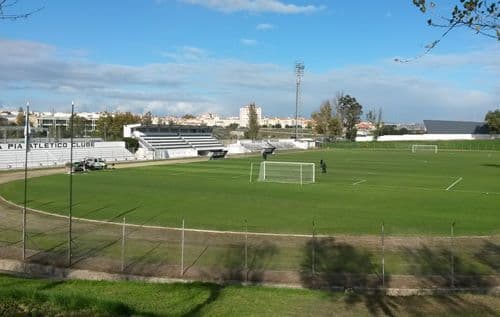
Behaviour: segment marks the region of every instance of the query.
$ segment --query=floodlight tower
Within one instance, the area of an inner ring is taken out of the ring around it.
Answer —
[[[299,107],[300,91],[300,87],[303,75],[304,75],[304,69],[305,67],[303,62],[296,62],[295,66],[296,82],[296,94],[295,115],[295,140],[299,139],[298,138],[298,121]]]

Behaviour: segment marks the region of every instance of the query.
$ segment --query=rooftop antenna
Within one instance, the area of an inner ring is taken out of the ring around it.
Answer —
[[[303,62],[299,61],[295,63],[296,85],[296,92],[295,113],[295,140],[298,140],[298,120],[299,108],[301,85],[302,78],[304,74],[304,71],[305,67]]]

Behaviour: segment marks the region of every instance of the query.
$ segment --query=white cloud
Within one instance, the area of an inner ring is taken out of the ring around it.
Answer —
[[[256,27],[257,30],[263,30],[261,31],[269,30],[274,28],[274,25],[267,23],[260,23],[262,24],[258,24]]]
[[[265,115],[291,116],[295,111],[295,79],[292,67],[285,67],[270,63],[251,63],[234,59],[215,59],[202,49],[190,47],[179,48],[178,53],[189,52],[199,58],[138,66],[99,63],[62,56],[56,47],[34,42],[0,40],[0,93],[2,104],[15,108],[24,105],[27,98],[36,110],[67,109],[71,100],[75,100],[80,108],[86,111],[111,110],[124,110],[142,113],[149,110],[159,114],[180,114],[213,111],[225,115],[236,115],[239,107],[253,101],[262,106]],[[334,97],[336,91],[343,91],[354,96],[368,109],[382,107],[386,121],[401,121],[414,122],[429,118],[446,119],[481,120],[487,110],[500,107],[500,87],[498,79],[493,79],[490,86],[460,87],[444,77],[440,80],[425,74],[430,66],[415,64],[403,73],[399,64],[382,62],[374,66],[360,65],[332,69],[326,72],[316,72],[306,69],[303,82],[303,105],[300,112],[306,116],[318,108],[323,99]],[[487,74],[491,71],[477,66],[477,71],[470,80]],[[465,64],[468,59],[457,55],[454,60]],[[443,74],[447,74],[449,69],[443,69]]]
[[[213,9],[225,12],[237,12],[244,11],[258,13],[268,13],[291,14],[312,13],[324,9],[324,6],[308,5],[298,5],[282,2],[284,1],[272,0],[181,0],[182,2],[190,4],[204,6]]]
[[[244,39],[240,39],[240,43],[243,45],[248,46],[254,46],[258,44],[258,42],[256,40],[252,39],[248,39],[242,38]]]
[[[161,56],[171,59],[175,61],[194,61],[202,59],[207,57],[207,52],[200,48],[192,46],[184,46],[173,50],[175,51],[160,52]]]

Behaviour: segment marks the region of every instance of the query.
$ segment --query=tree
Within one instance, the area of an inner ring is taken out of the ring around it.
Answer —
[[[374,140],[376,141],[381,134],[383,125],[382,116],[382,110],[383,109],[379,108],[377,115],[375,110],[369,110],[367,114],[366,115],[366,120],[371,123],[374,126],[373,135]]]
[[[322,134],[330,138],[334,138],[342,134],[342,126],[339,118],[333,115],[333,110],[330,101],[327,100],[322,103],[318,112],[313,112],[312,116],[314,131],[319,134]]]
[[[348,95],[343,95],[335,101],[338,105],[338,110],[341,115],[342,121],[342,125],[345,130],[346,138],[351,141],[355,141],[356,135],[357,133],[356,124],[359,123],[362,112],[362,106],[355,98]]]
[[[186,114],[181,117],[181,118],[185,120],[193,119],[197,118],[193,115],[191,114]]]
[[[256,139],[258,135],[260,127],[259,126],[258,117],[255,103],[253,103],[249,105],[248,110],[248,125],[247,138],[252,139]]]
[[[430,26],[446,28],[448,31],[458,27],[466,27],[472,29],[475,33],[500,40],[500,25],[497,20],[500,16],[500,1],[480,0],[460,0],[453,8],[450,16],[446,17],[441,17],[441,22],[436,22],[429,18],[427,22]],[[428,12],[428,8],[436,8],[437,6],[435,2],[426,0],[413,0],[414,5],[423,13]]]
[[[332,108],[330,103],[331,102],[327,100],[322,103],[318,112],[313,112],[311,116],[314,123],[313,125],[316,133],[325,135],[328,133],[329,127],[330,122],[332,118]]]
[[[452,11],[444,16],[439,15],[441,20],[437,22],[431,18],[426,21],[429,26],[442,28],[446,31],[442,33],[440,38],[426,45],[424,52],[412,59],[402,59],[396,58],[395,61],[405,63],[419,58],[427,54],[440,43],[443,38],[450,32],[455,29],[461,27],[467,27],[477,34],[500,40],[500,25],[498,22],[500,15],[500,1],[496,0],[458,0],[458,3],[453,7]],[[434,1],[424,0],[413,0],[413,4],[424,14],[428,13],[430,9],[434,10],[438,9],[438,5]]]
[[[15,121],[18,126],[24,126],[25,124],[25,115],[23,107],[19,107],[17,116],[16,117]]]
[[[20,12],[11,13],[12,7],[13,7],[17,4],[19,0],[0,0],[0,20],[16,20],[24,18],[27,18],[33,14],[43,9],[41,8],[40,8],[26,12],[18,13]]]
[[[152,120],[153,116],[151,112],[152,111],[149,111],[142,115],[141,120],[141,124],[144,125],[152,125]]]
[[[99,136],[106,140],[121,140],[123,135],[123,126],[128,124],[139,123],[141,121],[140,117],[129,112],[122,113],[118,112],[112,115],[108,112],[104,112],[100,117],[96,123],[96,127]]]
[[[73,123],[73,137],[84,137],[86,133],[86,126],[87,120],[84,118],[76,114],[72,114],[74,115],[70,118],[68,125],[64,131],[63,129],[63,137],[66,138],[71,137],[71,123]]]
[[[342,135],[342,126],[340,121],[338,117],[332,117],[328,123],[328,134],[329,138],[335,138]]]
[[[490,132],[496,134],[500,132],[500,109],[498,109],[494,111],[488,111],[488,112],[485,117],[485,120],[489,128]]]

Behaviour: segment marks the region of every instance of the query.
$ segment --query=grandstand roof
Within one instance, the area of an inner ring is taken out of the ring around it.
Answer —
[[[428,134],[489,134],[489,129],[485,122],[459,121],[433,120],[424,120],[425,127]]]
[[[139,131],[148,134],[163,133],[178,134],[195,133],[193,134],[206,133],[212,133],[213,129],[212,127],[204,126],[182,125],[143,125],[132,128],[132,131]]]

